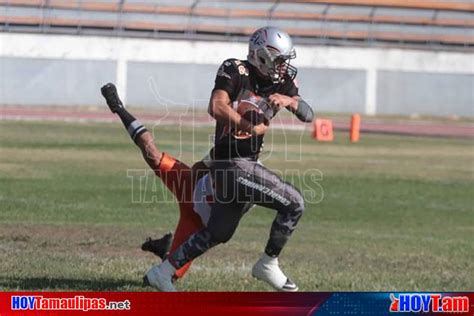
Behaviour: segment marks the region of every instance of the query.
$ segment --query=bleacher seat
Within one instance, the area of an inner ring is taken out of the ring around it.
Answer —
[[[336,44],[378,45],[377,44],[402,46],[409,45],[430,48],[442,48],[471,49],[474,45],[474,2],[438,0],[405,1],[401,0],[343,0],[251,1],[167,0],[163,1],[149,0],[103,0],[99,1],[85,0],[0,0],[0,28],[4,31],[39,31],[56,32],[67,31],[80,33],[87,29],[91,32],[110,32],[114,35],[135,36],[156,36],[173,34],[191,38],[202,36],[247,36],[260,26],[271,25],[282,27],[295,37],[295,41]]]

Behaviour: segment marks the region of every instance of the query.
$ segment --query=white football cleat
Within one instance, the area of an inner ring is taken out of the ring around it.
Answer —
[[[145,284],[149,283],[148,284],[158,289],[163,292],[175,292],[177,291],[172,282],[172,277],[176,270],[170,263],[167,259],[160,264],[161,265],[156,265],[152,266],[144,276],[144,280]]]
[[[261,257],[252,268],[252,276],[257,279],[265,282],[269,284],[274,288],[279,291],[290,292],[294,292],[298,291],[298,287],[283,273],[279,267],[278,262],[278,258],[271,257],[264,253]]]

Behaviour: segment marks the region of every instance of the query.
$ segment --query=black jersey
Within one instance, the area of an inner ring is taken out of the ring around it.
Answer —
[[[265,80],[258,76],[254,67],[247,60],[227,59],[220,67],[216,76],[214,90],[223,90],[228,93],[232,103],[231,106],[236,108],[240,101],[248,99],[256,95],[265,98],[274,93],[278,93],[292,97],[298,95],[298,89],[294,83],[289,77],[284,79],[281,83],[275,84],[270,80]],[[256,158],[260,152],[263,145],[263,135],[243,137],[237,136],[236,133],[223,123],[217,122],[215,133],[215,146],[213,152],[214,159],[228,159],[240,157],[252,157]]]

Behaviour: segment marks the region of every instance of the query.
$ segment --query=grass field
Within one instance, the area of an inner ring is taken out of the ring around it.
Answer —
[[[474,144],[471,140],[457,140],[376,135],[364,135],[360,144],[348,144],[347,135],[339,133],[335,142],[327,144],[316,143],[307,135],[301,138],[298,132],[283,134],[277,131],[267,136],[265,165],[280,170],[293,169],[295,173],[315,168],[322,172],[323,178],[317,182],[307,181],[321,198],[322,188],[325,195],[320,203],[309,203],[298,228],[281,257],[282,266],[303,291],[370,291],[386,290],[465,291],[474,289]],[[0,289],[109,290],[151,290],[142,286],[142,275],[155,260],[153,255],[144,253],[138,248],[146,236],[158,236],[174,229],[178,214],[175,203],[158,203],[151,198],[145,203],[132,202],[132,179],[126,175],[129,169],[147,169],[140,155],[119,124],[24,122],[0,122]],[[228,243],[217,247],[195,261],[190,273],[177,286],[180,291],[263,291],[271,289],[250,277],[250,269],[263,249],[274,214],[269,210],[254,208],[242,221],[233,239]],[[188,162],[196,160],[207,152],[212,128],[178,131],[176,126],[154,128],[158,146]],[[162,187],[149,176],[140,193],[158,196]]]

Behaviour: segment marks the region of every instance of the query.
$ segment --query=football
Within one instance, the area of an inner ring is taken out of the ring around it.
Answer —
[[[259,108],[258,103],[260,98],[254,96],[248,99],[241,100],[237,108],[237,112],[242,117],[254,125],[262,124],[265,120],[264,112]]]
[[[261,98],[257,96],[252,96],[252,97],[240,101],[238,105],[236,110],[239,115],[243,118],[248,121],[253,125],[258,125],[262,123],[268,123],[269,121],[265,119],[265,114],[263,110],[259,106]],[[240,130],[236,130],[232,133],[235,138],[242,139],[246,139],[251,137],[250,133]]]

